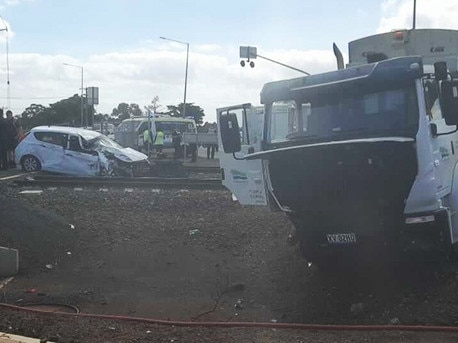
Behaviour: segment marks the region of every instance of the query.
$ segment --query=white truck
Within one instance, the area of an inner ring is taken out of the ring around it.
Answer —
[[[294,225],[303,256],[310,261],[324,264],[346,255],[361,257],[368,253],[376,257],[387,252],[423,251],[449,253],[458,243],[458,174],[456,170],[458,159],[458,84],[456,80],[458,59],[458,31],[429,29],[397,31],[368,37],[349,43],[349,63],[345,69],[341,59],[338,63],[340,70],[265,84],[261,93],[262,112],[248,104],[217,109],[221,166],[224,184],[237,198],[241,204],[267,206],[285,212]]]

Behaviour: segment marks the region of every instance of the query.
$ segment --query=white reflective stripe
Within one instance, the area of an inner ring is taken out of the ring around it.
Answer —
[[[427,215],[427,216],[409,217],[405,219],[405,223],[408,224],[417,224],[431,222],[435,221],[435,216],[433,215]]]
[[[369,143],[388,142],[397,142],[401,143],[410,142],[414,142],[416,139],[409,137],[377,137],[379,138],[374,138],[354,139],[350,140],[334,141],[317,143],[301,145],[275,149],[263,151],[245,155],[242,159],[252,159],[264,155],[270,154],[273,152],[277,152],[308,148],[322,146],[338,145],[347,144]]]

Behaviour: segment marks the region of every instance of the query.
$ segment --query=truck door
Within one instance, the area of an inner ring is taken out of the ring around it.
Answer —
[[[222,173],[223,185],[231,191],[236,196],[238,201],[244,205],[267,205],[267,200],[263,168],[263,163],[261,159],[246,160],[242,159],[245,155],[260,151],[263,130],[264,116],[264,112],[255,108],[249,104],[241,105],[217,109],[219,154]],[[223,148],[220,129],[221,129],[220,120],[221,116],[229,114],[234,113],[237,117],[238,124],[240,128],[241,151],[234,154],[230,153],[225,153]]]

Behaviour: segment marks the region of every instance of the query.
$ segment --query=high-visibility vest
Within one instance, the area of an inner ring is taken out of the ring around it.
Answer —
[[[154,144],[157,145],[164,145],[164,133],[162,131],[158,131],[156,135],[155,141]]]
[[[143,134],[143,141],[146,142],[151,142],[151,136],[149,130],[145,130]]]

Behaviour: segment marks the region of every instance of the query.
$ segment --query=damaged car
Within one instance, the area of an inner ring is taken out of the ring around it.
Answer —
[[[21,166],[24,171],[31,172],[40,170],[77,176],[126,176],[131,177],[148,175],[150,171],[150,164],[146,155],[130,148],[125,148],[99,132],[71,127],[49,126],[40,126],[32,129],[16,148],[15,152],[16,164]]]

